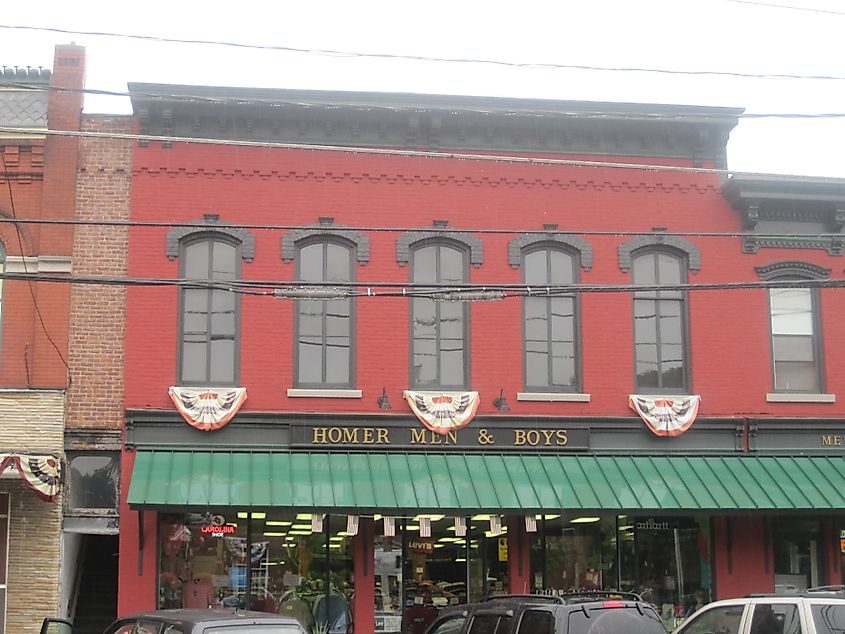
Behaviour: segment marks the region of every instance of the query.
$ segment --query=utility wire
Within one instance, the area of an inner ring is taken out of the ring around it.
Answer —
[[[366,226],[343,225],[261,224],[216,222],[212,224],[199,221],[187,222],[165,221],[93,220],[5,218],[0,215],[0,223],[46,225],[124,227],[157,228],[194,228],[212,231],[216,229],[236,229],[282,231],[293,231],[307,229],[314,229],[330,233],[334,231],[351,231],[381,233],[421,233],[444,234],[455,232],[478,234],[513,235],[598,236],[617,237],[658,236],[725,238],[795,238],[834,239],[845,240],[845,234],[833,232],[829,233],[730,232],[674,231],[577,230],[545,229],[469,228],[468,227]]]
[[[815,13],[831,15],[845,16],[845,13],[841,12],[809,7],[801,7],[762,2],[747,0],[726,0],[726,1],[735,3],[766,7]]]
[[[356,146],[345,146],[210,138],[86,131],[54,130],[35,128],[8,126],[0,126],[0,132],[36,136],[62,136],[84,138],[96,138],[117,140],[179,142],[212,145],[289,149],[334,152],[352,154],[367,154],[406,157],[441,158],[462,160],[541,165],[559,165],[579,167],[597,167],[617,169],[634,169],[648,171],[679,172],[683,173],[724,175],[735,173],[726,169],[631,163],[502,155],[410,150]],[[757,173],[743,173],[755,176],[776,176],[771,174]]]
[[[221,290],[242,294],[273,296],[282,298],[324,300],[358,297],[425,298],[432,299],[459,300],[462,292],[482,293],[476,299],[503,299],[509,297],[553,297],[587,293],[656,293],[672,291],[719,291],[757,289],[826,288],[845,288],[845,279],[800,279],[670,284],[589,284],[537,285],[521,283],[463,283],[443,285],[427,283],[368,281],[344,282],[322,282],[291,280],[211,280],[176,278],[115,276],[92,276],[4,272],[0,275],[0,279],[55,283],[137,287],[162,287],[188,289]]]
[[[297,106],[305,108],[317,108],[332,109],[344,107],[365,111],[381,110],[395,112],[402,111],[402,107],[371,103],[365,104],[344,100],[312,102],[306,100],[286,99],[275,97],[238,97],[226,95],[203,95],[187,93],[149,93],[142,91],[118,91],[90,88],[64,88],[52,86],[36,85],[4,80],[0,74],[0,87],[32,92],[46,92],[88,94],[100,96],[135,97],[154,99],[159,101],[174,100],[186,103],[195,103],[244,106],[253,105],[280,106]],[[704,111],[700,113],[629,112],[601,109],[545,110],[541,108],[529,108],[524,114],[528,116],[542,116],[547,115],[564,116],[570,119],[585,119],[602,120],[610,118],[637,121],[683,121],[690,118],[716,116]],[[755,113],[741,112],[731,116],[741,119],[762,119],[777,118],[807,120],[845,118],[845,112],[830,112],[808,113],[791,112]],[[454,112],[491,113],[503,110],[480,107],[431,105],[425,107],[433,110],[442,109]],[[556,100],[541,100],[552,102]]]
[[[687,71],[663,68],[655,68],[616,66],[601,66],[532,62],[512,62],[490,59],[459,58],[396,54],[373,52],[357,52],[328,49],[302,48],[277,45],[264,45],[201,39],[170,38],[141,34],[122,33],[103,31],[76,30],[26,25],[0,25],[0,29],[49,32],[71,35],[83,35],[101,37],[109,37],[166,43],[220,46],[244,49],[277,51],[337,57],[455,63],[464,64],[482,64],[516,68],[539,69],[585,70],[590,71],[651,73],[671,75],[733,77],[757,79],[786,79],[833,80],[838,81],[845,80],[843,76],[784,74],[763,74],[705,70]]]

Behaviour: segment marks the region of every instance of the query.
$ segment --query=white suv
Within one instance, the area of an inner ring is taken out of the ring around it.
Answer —
[[[845,586],[828,586],[787,594],[751,595],[747,597],[716,601],[701,608],[674,630],[672,634],[842,634],[845,629]]]

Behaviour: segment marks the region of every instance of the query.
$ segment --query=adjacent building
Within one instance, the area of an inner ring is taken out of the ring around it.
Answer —
[[[843,337],[842,252],[845,182],[834,179],[725,177],[725,146],[740,109],[371,93],[350,93],[130,84],[136,129],[144,136],[132,149],[128,277],[123,365],[126,425],[122,458],[119,611],[177,606],[240,605],[288,613],[332,631],[419,632],[443,606],[505,592],[561,592],[612,587],[642,592],[672,624],[705,601],[738,594],[842,582],[840,536],[843,526],[843,362],[835,352]]]

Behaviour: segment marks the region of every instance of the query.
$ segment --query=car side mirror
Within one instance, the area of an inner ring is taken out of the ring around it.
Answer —
[[[73,634],[73,626],[71,622],[63,619],[55,618],[45,618],[41,627],[40,634]]]

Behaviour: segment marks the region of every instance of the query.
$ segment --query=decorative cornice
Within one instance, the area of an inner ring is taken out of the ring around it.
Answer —
[[[780,261],[771,264],[754,267],[761,280],[772,280],[784,277],[793,277],[817,279],[826,279],[832,270],[811,263],[796,261]]]
[[[709,160],[724,168],[726,141],[742,110],[733,108],[517,99],[418,94],[254,89],[129,83],[129,90],[142,133],[197,137],[254,140],[310,144],[438,149],[443,148],[483,151],[533,151],[549,153],[681,157],[699,164]]]
[[[406,265],[409,260],[411,246],[422,241],[431,241],[441,240],[457,242],[462,244],[470,250],[470,263],[475,267],[480,267],[483,262],[483,244],[481,240],[470,233],[446,229],[447,221],[435,220],[432,227],[443,227],[443,230],[425,231],[413,231],[407,232],[398,238],[396,244],[396,261],[401,266]]]
[[[347,241],[355,245],[356,258],[359,263],[363,265],[369,262],[370,256],[370,246],[368,237],[356,231],[344,229],[342,225],[333,224],[334,219],[329,217],[321,217],[315,225],[287,232],[282,236],[281,256],[283,261],[292,262],[296,256],[296,245],[302,240],[317,236],[329,238],[334,237]]]
[[[651,235],[636,236],[620,244],[618,248],[619,267],[623,271],[631,270],[632,263],[632,255],[636,250],[648,247],[667,247],[674,250],[683,252],[687,257],[687,266],[689,270],[699,271],[701,267],[700,250],[696,245],[680,237],[656,233]]]
[[[588,242],[575,235],[563,235],[552,233],[539,233],[535,234],[525,234],[510,241],[508,245],[508,258],[510,266],[518,269],[522,263],[522,255],[525,249],[543,244],[568,250],[573,250],[577,252],[581,268],[587,271],[591,270],[593,258],[592,247]],[[557,230],[557,225],[549,227],[550,231]]]
[[[240,243],[241,256],[245,261],[250,262],[254,259],[255,251],[255,240],[253,235],[245,229],[222,226],[219,226],[219,215],[206,213],[201,220],[192,221],[196,226],[175,227],[168,232],[166,239],[166,254],[169,260],[175,260],[179,255],[179,244],[185,237],[196,234],[211,233],[224,234],[234,239]]]
[[[15,256],[7,256],[5,260],[5,273],[29,274],[38,273],[44,274],[51,273],[72,273],[72,260],[71,256],[29,256],[25,257]]]

